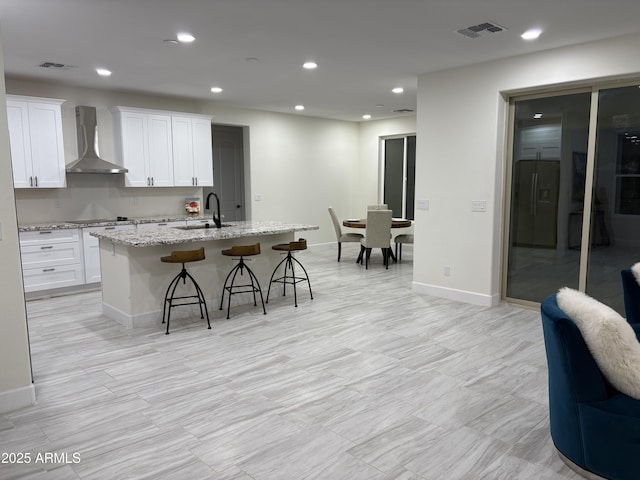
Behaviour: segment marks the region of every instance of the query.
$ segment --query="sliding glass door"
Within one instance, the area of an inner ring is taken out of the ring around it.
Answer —
[[[382,195],[383,201],[393,212],[394,217],[414,219],[415,179],[416,135],[385,139],[383,145],[383,176]]]
[[[636,85],[625,87],[599,90],[593,195],[591,206],[592,239],[587,271],[586,293],[604,302],[620,313],[624,312],[619,270],[627,268],[640,260],[640,88]]]
[[[503,277],[503,297],[515,301],[539,303],[548,295],[565,286],[583,290],[624,314],[620,275],[620,270],[640,260],[640,88],[635,85],[630,87],[595,88],[580,92],[535,98],[514,99],[510,106],[511,136],[511,152],[508,213],[509,225],[505,253],[505,271]]]

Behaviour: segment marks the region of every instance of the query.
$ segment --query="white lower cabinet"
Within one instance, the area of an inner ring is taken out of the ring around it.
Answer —
[[[84,283],[79,232],[78,229],[20,232],[21,257],[23,272],[24,288],[27,293],[37,291],[79,285]]]
[[[84,267],[84,284],[96,283],[101,281],[100,257],[99,248],[99,239],[90,235],[91,232],[106,231],[134,229],[135,225],[120,225],[116,226],[86,227],[82,228],[82,236]]]

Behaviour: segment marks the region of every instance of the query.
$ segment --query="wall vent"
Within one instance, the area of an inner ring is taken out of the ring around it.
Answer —
[[[68,70],[72,68],[76,68],[76,66],[63,64],[61,63],[45,61],[39,64],[38,67],[50,69],[55,70]]]
[[[456,30],[456,33],[460,34],[468,38],[474,39],[489,34],[493,34],[501,32],[507,30],[507,28],[499,25],[494,22],[484,22],[479,24],[470,26],[462,29]]]

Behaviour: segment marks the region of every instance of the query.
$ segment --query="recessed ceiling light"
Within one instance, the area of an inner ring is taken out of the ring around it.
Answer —
[[[521,37],[525,40],[532,40],[536,39],[541,35],[542,31],[539,29],[530,29],[522,34]]]
[[[195,40],[194,36],[188,33],[184,32],[177,34],[177,40],[182,43],[191,43]]]
[[[101,76],[109,76],[113,73],[109,70],[104,68],[96,68],[96,72]]]
[[[259,60],[259,59],[255,57],[249,57],[245,58],[245,61],[251,63],[260,61]]]
[[[369,114],[365,114],[361,116],[363,117],[362,118],[366,120],[371,119],[372,116]]]
[[[541,113],[535,113],[533,116],[534,119],[538,119],[542,118],[543,114]]]
[[[220,87],[213,87],[210,89],[212,93],[220,93],[224,90]]]
[[[304,110],[306,108],[302,105],[297,105],[293,108],[295,108],[295,110],[300,111]]]
[[[317,63],[316,63],[312,61],[308,61],[310,62],[306,62],[303,64],[303,68],[308,69],[313,69],[317,68]]]
[[[179,44],[178,40],[174,39],[166,39],[162,41],[173,45],[177,45]]]
[[[404,92],[404,89],[401,87],[396,87],[392,89],[392,92],[396,94],[400,94]]]

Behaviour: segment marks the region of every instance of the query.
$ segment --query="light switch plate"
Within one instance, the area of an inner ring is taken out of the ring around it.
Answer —
[[[429,210],[429,200],[427,199],[418,199],[416,202],[416,208],[420,210]]]
[[[472,212],[486,212],[487,202],[484,200],[473,200],[472,203]]]

